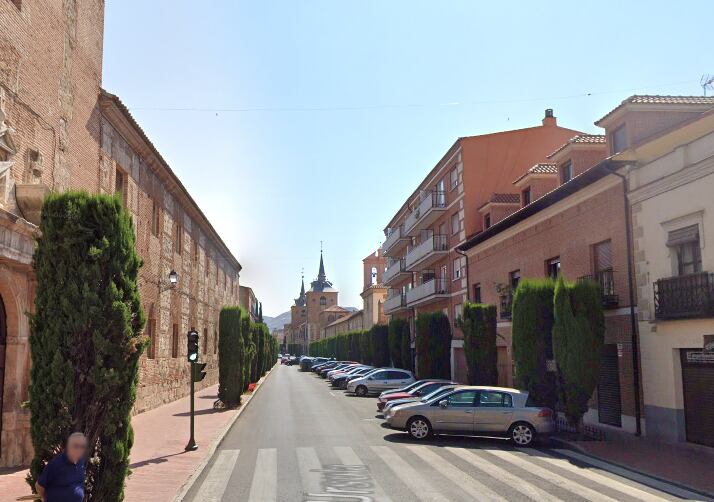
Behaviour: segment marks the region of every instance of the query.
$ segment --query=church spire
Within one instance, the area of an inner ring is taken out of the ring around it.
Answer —
[[[320,292],[332,287],[332,283],[327,280],[325,270],[323,257],[322,242],[321,240],[320,261],[318,275],[316,280],[312,281],[311,286],[311,291],[318,291]]]
[[[320,260],[320,262],[318,276],[318,280],[323,282],[326,280],[326,276],[325,271],[323,259],[323,253],[321,249]]]
[[[306,297],[304,281],[304,273],[302,273],[301,278],[301,288],[299,297],[295,300],[295,305],[298,306],[305,306],[306,302]]]

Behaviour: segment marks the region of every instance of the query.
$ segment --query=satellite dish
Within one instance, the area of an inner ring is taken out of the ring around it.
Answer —
[[[700,84],[703,90],[703,95],[707,97],[707,90],[714,90],[714,75],[708,74],[704,74],[700,80]]]

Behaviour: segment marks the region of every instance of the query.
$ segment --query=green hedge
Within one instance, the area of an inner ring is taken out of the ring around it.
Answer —
[[[496,340],[497,342],[497,326],[496,307],[492,305],[473,304],[468,302],[464,304],[461,325],[464,337],[464,349],[467,367],[468,382],[472,385],[497,385],[498,381]]]
[[[515,369],[516,384],[519,388],[527,390],[537,404],[555,409],[557,401],[556,374],[547,370],[547,361],[553,359],[552,342],[552,331],[554,319],[553,302],[555,282],[549,279],[522,279],[514,295],[512,310],[512,344]]]
[[[573,424],[579,424],[588,408],[587,404],[597,385],[604,339],[605,324],[602,305],[602,295],[599,285],[592,281],[580,281],[576,283],[567,283],[561,277],[556,284],[554,302],[553,349],[560,377],[560,395],[562,407],[569,421]]]
[[[451,378],[451,369],[450,365],[452,332],[448,317],[441,311],[429,313],[419,313],[416,320],[416,334],[415,341],[417,364],[417,371],[419,378],[442,378],[447,379]]]
[[[410,371],[414,371],[414,359],[411,346],[411,333],[410,326],[408,322],[404,322],[402,327],[401,344],[401,353],[402,367]]]
[[[403,367],[402,346],[402,337],[404,333],[404,327],[407,323],[406,319],[392,318],[388,325],[388,341],[390,358],[394,367]]]
[[[389,366],[388,327],[383,325],[375,325],[369,330],[358,330],[340,334],[310,343],[309,352],[311,356],[322,357],[333,357],[338,360],[351,360],[366,364],[377,366]]]
[[[134,227],[131,218],[118,197],[69,192],[49,195],[44,202],[38,239],[33,260],[36,282],[35,313],[30,316],[30,335],[31,363],[29,393],[30,429],[34,454],[27,479],[32,488],[47,462],[62,449],[69,433],[83,431],[89,439],[89,456],[96,460],[87,464],[85,501],[119,501],[123,499],[124,482],[129,470],[129,456],[133,442],[130,413],[135,400],[139,360],[146,342],[142,334],[145,319],[141,308],[137,280],[142,263],[136,252]]]

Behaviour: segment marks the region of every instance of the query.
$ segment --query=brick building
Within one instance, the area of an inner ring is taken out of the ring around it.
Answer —
[[[104,0],[25,2],[2,0],[0,4],[0,301],[0,407],[2,411],[0,446],[0,466],[16,466],[28,462],[32,454],[29,433],[29,414],[20,404],[26,400],[29,376],[29,325],[26,313],[33,310],[35,284],[31,264],[34,238],[37,234],[42,201],[49,191],[84,190],[93,193],[119,193],[135,222],[138,251],[145,264],[140,273],[140,292],[147,319],[146,333],[151,343],[140,363],[140,377],[135,413],[186,395],[188,377],[185,332],[193,326],[202,334],[202,358],[208,362],[209,373],[202,386],[217,381],[216,359],[217,319],[221,305],[238,303],[238,278],[240,266],[184,187],[117,97],[101,90],[104,7]],[[178,284],[172,288],[167,280],[171,270],[177,272]]]
[[[253,322],[258,322],[262,314],[262,305],[258,300],[252,288],[241,285],[239,289],[240,305],[243,308],[248,312]]]
[[[389,295],[384,304],[384,312],[390,316],[408,319],[414,334],[414,320],[419,312],[444,311],[454,327],[454,339],[452,343],[452,371],[464,364],[463,341],[455,322],[467,297],[466,260],[456,249],[470,237],[488,226],[491,215],[478,212],[495,194],[513,191],[512,182],[529,167],[546,160],[546,156],[579,132],[558,126],[551,110],[547,110],[541,125],[523,129],[459,138],[403,204],[385,228],[386,239],[382,247],[388,262],[383,281],[384,285],[389,288]],[[494,207],[495,212],[501,210],[499,200]]]

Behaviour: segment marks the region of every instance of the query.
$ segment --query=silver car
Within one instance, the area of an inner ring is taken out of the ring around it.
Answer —
[[[406,431],[414,439],[423,440],[435,433],[492,436],[505,436],[519,446],[529,446],[537,436],[552,433],[554,429],[553,411],[547,408],[530,406],[527,392],[509,388],[474,386],[465,386],[458,388],[447,394],[438,396],[425,402],[408,403],[391,408],[385,417],[388,425],[392,428]]]
[[[408,398],[397,399],[397,400],[387,402],[383,410],[383,415],[385,418],[392,408],[408,403],[421,402],[426,402],[435,398],[444,395],[462,385],[454,384],[445,384],[445,385],[422,397],[420,396],[415,396]]]
[[[358,396],[363,397],[372,394],[378,394],[384,390],[395,389],[405,386],[415,381],[413,374],[409,371],[395,368],[381,368],[371,372],[364,376],[350,381],[347,386],[347,392],[351,392]]]

